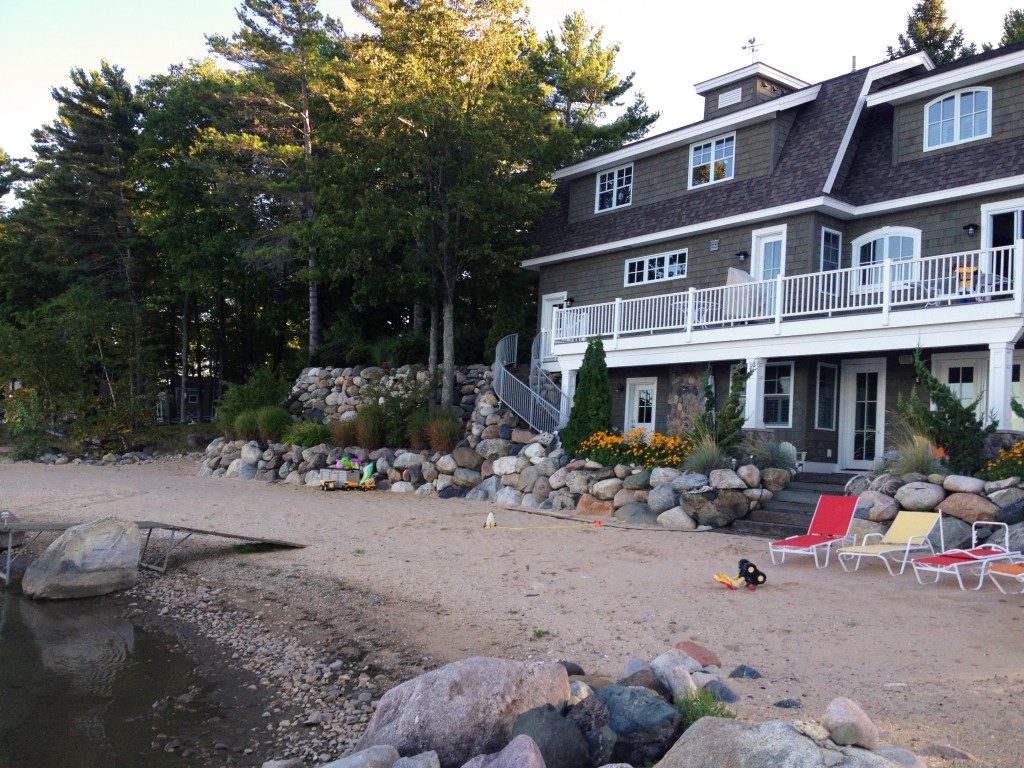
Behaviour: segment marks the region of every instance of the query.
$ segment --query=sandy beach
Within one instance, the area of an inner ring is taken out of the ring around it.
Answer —
[[[111,516],[300,542],[308,546],[247,555],[247,568],[225,568],[240,556],[230,542],[198,536],[184,544],[205,552],[177,566],[217,572],[240,585],[286,568],[343,584],[362,595],[360,624],[333,627],[330,607],[317,613],[319,630],[337,635],[355,631],[376,637],[377,663],[387,665],[389,645],[397,658],[418,657],[429,667],[475,654],[520,659],[573,660],[589,673],[618,677],[631,657],[649,660],[684,640],[699,642],[719,654],[727,671],[742,663],[760,670],[762,679],[729,681],[742,700],[732,708],[745,721],[816,719],[836,695],[855,699],[880,728],[884,742],[917,751],[929,766],[1015,766],[1024,764],[1024,744],[1018,736],[1024,722],[1024,596],[1003,596],[992,586],[964,593],[952,579],[921,586],[910,573],[892,579],[881,564],[869,563],[856,573],[844,573],[837,563],[818,571],[808,557],[771,566],[766,540],[719,533],[687,533],[555,517],[481,503],[372,492],[325,493],[313,488],[198,476],[198,461],[185,458],[136,466],[110,467],[0,463],[0,509],[11,509],[25,522],[81,522]],[[728,591],[711,578],[718,571],[734,572],[739,558],[750,559],[768,574],[768,583],[756,591]],[[804,703],[800,710],[779,709],[774,703],[791,697]],[[947,746],[973,756],[967,761],[940,756]],[[498,528],[483,528],[487,512],[494,512]]]

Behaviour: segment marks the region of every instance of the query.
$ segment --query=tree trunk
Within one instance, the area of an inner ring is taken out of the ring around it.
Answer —
[[[452,297],[449,295],[444,298],[443,311],[443,330],[442,385],[441,408],[447,410],[451,410],[454,398],[454,371],[455,367],[454,356],[454,302]]]
[[[437,302],[431,304],[430,311],[429,345],[428,358],[428,373],[432,381],[436,374],[438,366],[438,352],[440,320]]]
[[[188,367],[189,333],[189,323],[190,317],[189,313],[190,295],[186,290],[184,297],[184,304],[182,314],[182,339],[180,385],[179,412],[179,423],[185,423],[187,403],[187,392],[186,387]]]

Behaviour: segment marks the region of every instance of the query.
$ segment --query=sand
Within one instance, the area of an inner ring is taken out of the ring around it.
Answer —
[[[649,660],[685,639],[703,644],[719,655],[727,671],[742,663],[760,670],[762,679],[729,681],[742,700],[732,707],[744,721],[817,719],[836,695],[855,699],[880,728],[884,742],[935,756],[948,746],[972,755],[971,762],[926,756],[928,766],[1015,766],[1024,764],[1024,708],[1024,596],[1003,596],[989,584],[979,591],[961,591],[953,579],[920,586],[911,573],[891,578],[880,563],[868,563],[857,573],[845,573],[836,563],[817,571],[810,558],[798,558],[772,566],[766,540],[719,533],[685,533],[555,517],[490,504],[373,492],[323,492],[314,488],[198,476],[197,460],[185,459],[121,467],[0,463],[0,509],[12,509],[23,521],[83,522],[106,516],[159,521],[224,532],[302,542],[306,547],[247,556],[262,569],[292,568],[340,582],[371,597],[375,631],[429,658],[428,667],[474,655],[578,662],[589,673],[618,677],[631,657]],[[735,571],[738,559],[747,557],[768,574],[767,584],[755,591],[730,591],[712,580],[713,573]],[[231,543],[198,536],[184,545],[214,547],[222,560],[238,556]],[[803,701],[802,709],[780,709],[774,703],[789,698]],[[494,512],[498,528],[483,528],[487,512]]]

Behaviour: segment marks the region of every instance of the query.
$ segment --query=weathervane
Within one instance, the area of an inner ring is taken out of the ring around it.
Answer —
[[[756,37],[752,37],[747,40],[748,44],[741,47],[743,51],[749,50],[751,53],[751,60],[754,64],[758,49],[764,44],[762,43],[756,43]]]

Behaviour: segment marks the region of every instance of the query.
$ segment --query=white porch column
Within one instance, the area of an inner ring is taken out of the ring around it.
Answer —
[[[989,416],[997,421],[1000,427],[1004,429],[1008,429],[1012,421],[1011,399],[1012,395],[1012,375],[1014,344],[1010,342],[996,342],[988,344],[990,352],[988,376],[988,407],[986,417],[986,422]]]
[[[561,391],[565,397],[563,401],[565,408],[571,409],[575,392],[578,369],[563,368],[561,372]],[[569,412],[567,411],[561,414],[561,420],[563,424],[567,423],[569,416]]]
[[[763,401],[765,381],[765,370],[766,358],[758,357],[746,359],[747,370],[751,372],[746,384],[746,396],[744,429],[760,429],[764,427],[763,418]]]

